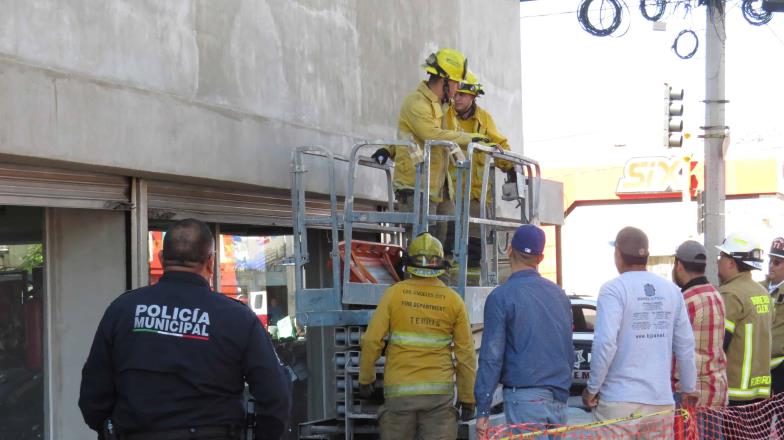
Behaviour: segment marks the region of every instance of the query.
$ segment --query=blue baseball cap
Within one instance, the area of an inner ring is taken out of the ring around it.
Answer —
[[[522,226],[521,226],[516,230],[512,239],[511,246],[513,249],[523,254],[530,255],[542,255],[545,244],[545,234],[542,229],[534,225],[527,224]]]

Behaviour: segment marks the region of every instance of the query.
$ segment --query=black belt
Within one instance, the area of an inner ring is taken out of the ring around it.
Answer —
[[[506,389],[514,391],[519,390],[531,388],[533,387],[527,386],[523,387],[517,386],[519,387],[503,385],[503,389]]]
[[[241,429],[230,426],[206,426],[202,427],[197,427],[155,431],[148,431],[125,434],[120,437],[123,440],[194,440],[205,439],[226,438],[239,439],[241,434]]]

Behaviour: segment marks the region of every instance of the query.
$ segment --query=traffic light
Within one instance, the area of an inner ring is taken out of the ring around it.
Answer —
[[[665,115],[664,122],[664,146],[667,148],[682,147],[683,143],[683,120],[679,117],[683,115],[683,101],[684,93],[683,89],[674,89],[666,83],[664,85],[664,111]]]

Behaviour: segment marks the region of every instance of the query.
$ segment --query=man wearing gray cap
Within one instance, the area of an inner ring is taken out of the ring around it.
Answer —
[[[589,381],[583,395],[584,404],[593,409],[594,420],[604,420],[628,417],[634,414],[645,415],[674,409],[674,401],[671,389],[671,373],[673,353],[677,361],[683,401],[689,405],[696,400],[696,378],[694,341],[682,295],[673,283],[646,270],[649,253],[647,236],[639,228],[627,227],[620,230],[616,236],[614,257],[616,267],[620,275],[604,284],[599,293]],[[632,424],[618,428],[622,435],[637,435],[637,426]]]
[[[703,245],[690,239],[681,244],[676,250],[672,276],[673,280],[681,289],[695,339],[695,356],[697,372],[698,407],[717,407],[726,406],[728,402],[726,370],[726,358],[723,348],[725,319],[724,304],[720,294],[709,282],[705,276],[705,270],[707,262],[707,251]],[[675,391],[681,391],[676,370],[675,381]]]

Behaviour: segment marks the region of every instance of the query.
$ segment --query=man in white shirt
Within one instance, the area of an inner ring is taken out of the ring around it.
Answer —
[[[684,404],[690,404],[696,400],[696,373],[693,335],[682,295],[678,287],[670,281],[646,271],[648,253],[648,239],[644,232],[636,228],[626,227],[618,232],[615,242],[615,264],[620,275],[604,284],[599,292],[592,356],[590,378],[583,394],[583,402],[593,410],[593,416],[597,421],[634,416],[641,416],[674,410],[674,401],[671,386],[672,354],[676,356]],[[661,438],[662,434],[669,432],[668,437],[672,435],[672,414],[655,419],[657,423],[645,424],[657,428],[655,433],[630,422],[617,425],[627,433]]]

